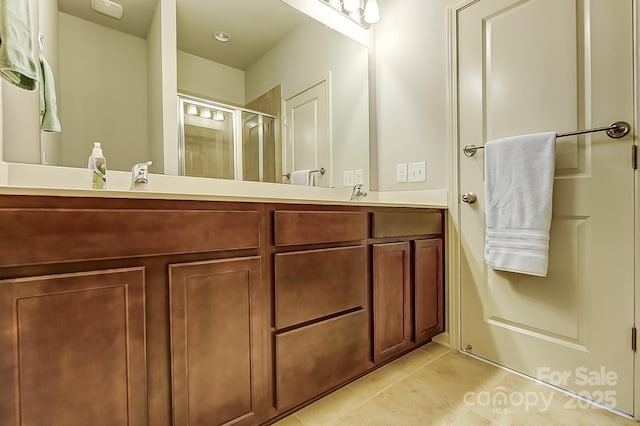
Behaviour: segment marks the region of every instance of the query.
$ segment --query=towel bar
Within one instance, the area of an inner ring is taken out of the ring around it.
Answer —
[[[325,175],[326,171],[324,167],[321,168],[316,170],[311,170],[310,173],[320,173],[322,176]],[[286,178],[289,179],[291,178],[291,174],[290,172],[286,172],[288,173],[281,175]]]
[[[607,126],[595,128],[562,133],[556,133],[557,138],[597,132],[605,131],[610,138],[618,139],[624,137],[630,132],[631,128],[630,123],[623,121],[617,121]],[[478,149],[484,149],[486,146],[466,145],[463,149],[464,156],[473,157]]]

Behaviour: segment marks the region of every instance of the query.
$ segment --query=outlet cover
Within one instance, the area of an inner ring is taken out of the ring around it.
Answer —
[[[426,182],[426,162],[419,162],[417,163],[408,163],[408,182]]]
[[[355,184],[363,184],[363,169],[356,169],[355,172]]]
[[[353,170],[348,170],[350,171],[344,171],[343,178],[343,185],[346,186],[351,186],[355,185],[355,174]]]
[[[405,163],[401,163],[396,165],[396,182],[399,183],[407,182],[407,164]]]

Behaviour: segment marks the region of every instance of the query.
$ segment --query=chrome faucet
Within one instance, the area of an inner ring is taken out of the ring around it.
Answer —
[[[363,184],[355,184],[353,188],[351,196],[349,200],[350,201],[354,201],[354,200],[358,201],[362,199],[363,197],[368,196],[366,192],[362,191],[362,188]]]
[[[144,185],[148,184],[148,166],[152,165],[152,161],[151,161],[144,162],[135,164],[132,168],[132,180],[131,189],[134,189],[139,183]]]

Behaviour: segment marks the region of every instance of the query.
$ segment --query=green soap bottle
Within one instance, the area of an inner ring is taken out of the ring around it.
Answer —
[[[104,157],[100,142],[95,142],[92,152],[88,160],[88,167],[92,172],[92,189],[104,189],[106,186],[106,158]]]

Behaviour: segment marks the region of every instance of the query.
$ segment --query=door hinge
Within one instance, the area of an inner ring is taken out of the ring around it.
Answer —
[[[633,352],[636,352],[637,350],[637,330],[635,326],[632,328],[631,339],[631,347]]]
[[[634,170],[638,168],[638,146],[634,144],[633,146],[632,144],[632,167]]]

